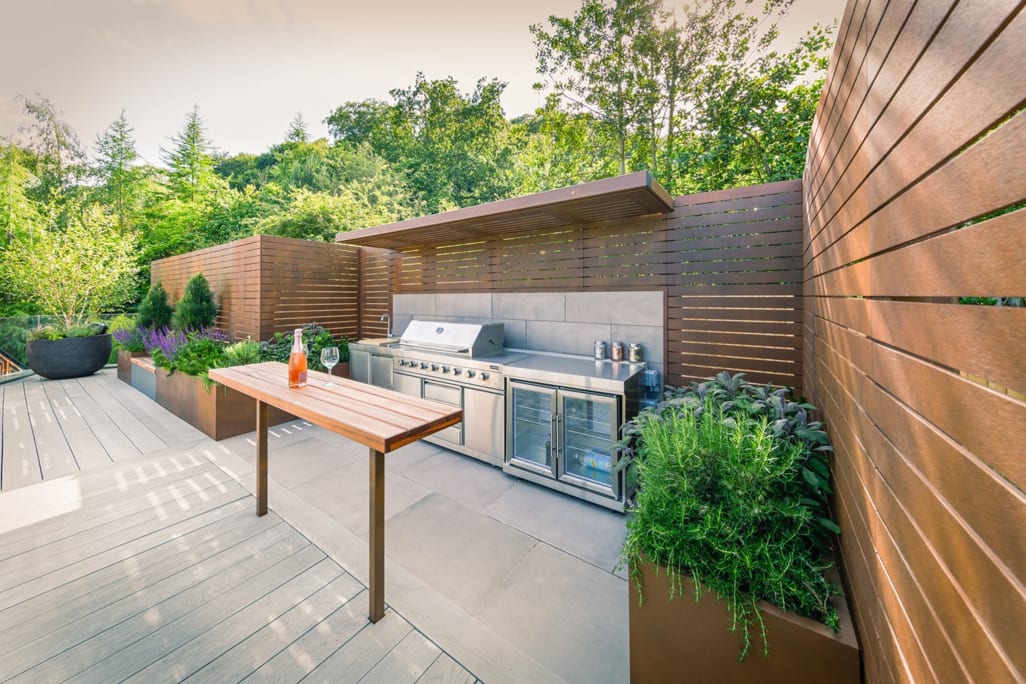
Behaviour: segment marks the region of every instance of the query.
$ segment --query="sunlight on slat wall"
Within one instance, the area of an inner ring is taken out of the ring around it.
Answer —
[[[162,281],[172,303],[178,302],[184,292],[186,281],[197,273],[202,273],[209,282],[219,308],[216,326],[228,330],[233,339],[267,339],[275,332],[285,332],[307,323],[317,322],[336,335],[344,335],[352,339],[360,335],[360,253],[358,247],[269,236],[255,236],[157,261],[152,263],[151,282]]]
[[[1026,469],[1021,436],[1026,420],[1026,309],[959,304],[959,297],[1026,297],[1026,172],[1026,18],[1019,3],[891,0],[851,0],[842,21],[827,86],[816,117],[804,179],[805,387],[824,414],[836,451],[835,474],[844,568],[864,655],[866,681],[1020,681],[1026,677],[1026,650],[1022,635],[1026,617]]]

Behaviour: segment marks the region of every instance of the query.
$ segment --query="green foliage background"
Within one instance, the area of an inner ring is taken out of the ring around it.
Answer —
[[[509,119],[500,104],[506,83],[484,76],[466,93],[452,77],[433,79],[417,72],[411,85],[390,90],[388,100],[347,101],[325,115],[331,139],[311,139],[301,115],[290,121],[281,141],[261,153],[222,154],[209,138],[198,106],[186,113],[181,129],[170,136],[158,165],[141,163],[129,118],[123,109],[91,147],[84,145],[53,103],[41,96],[23,101],[28,124],[17,140],[0,138],[0,251],[69,229],[78,214],[89,212],[114,242],[137,240],[134,302],[146,294],[151,261],[259,233],[329,241],[340,232],[647,169],[674,195],[800,177],[831,40],[830,29],[814,26],[796,45],[778,46],[776,24],[790,10],[790,0],[702,0],[684,7],[660,0],[583,0],[577,12],[531,27],[545,104],[532,113]],[[0,315],[47,313],[45,304],[29,299],[8,282],[0,286]]]

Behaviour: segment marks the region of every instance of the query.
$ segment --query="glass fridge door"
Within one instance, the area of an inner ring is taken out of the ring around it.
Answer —
[[[617,498],[620,492],[620,474],[612,471],[616,462],[617,452],[612,444],[616,441],[619,425],[619,404],[616,397],[565,390],[561,390],[559,411],[561,426],[562,442],[559,475],[559,479]]]
[[[555,478],[556,392],[554,388],[541,387],[510,381],[507,403],[507,421],[508,459],[511,464]]]

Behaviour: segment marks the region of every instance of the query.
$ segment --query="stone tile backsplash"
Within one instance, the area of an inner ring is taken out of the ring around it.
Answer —
[[[634,342],[642,343],[644,359],[653,368],[663,372],[665,303],[662,291],[610,291],[608,292],[396,294],[393,298],[394,329],[400,334],[412,318],[428,318],[442,321],[482,323],[503,322],[506,347],[591,356],[595,340],[618,341],[628,344]]]

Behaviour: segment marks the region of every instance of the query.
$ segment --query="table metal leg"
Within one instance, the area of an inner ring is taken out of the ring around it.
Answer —
[[[384,494],[385,478],[384,453],[371,448],[369,455],[369,469],[370,473],[369,488],[369,589],[369,618],[372,623],[379,621],[384,615]]]
[[[256,471],[257,481],[256,485],[257,489],[257,505],[256,512],[258,516],[265,516],[268,511],[268,404],[257,400],[257,423],[256,427],[257,451],[257,458]]]

